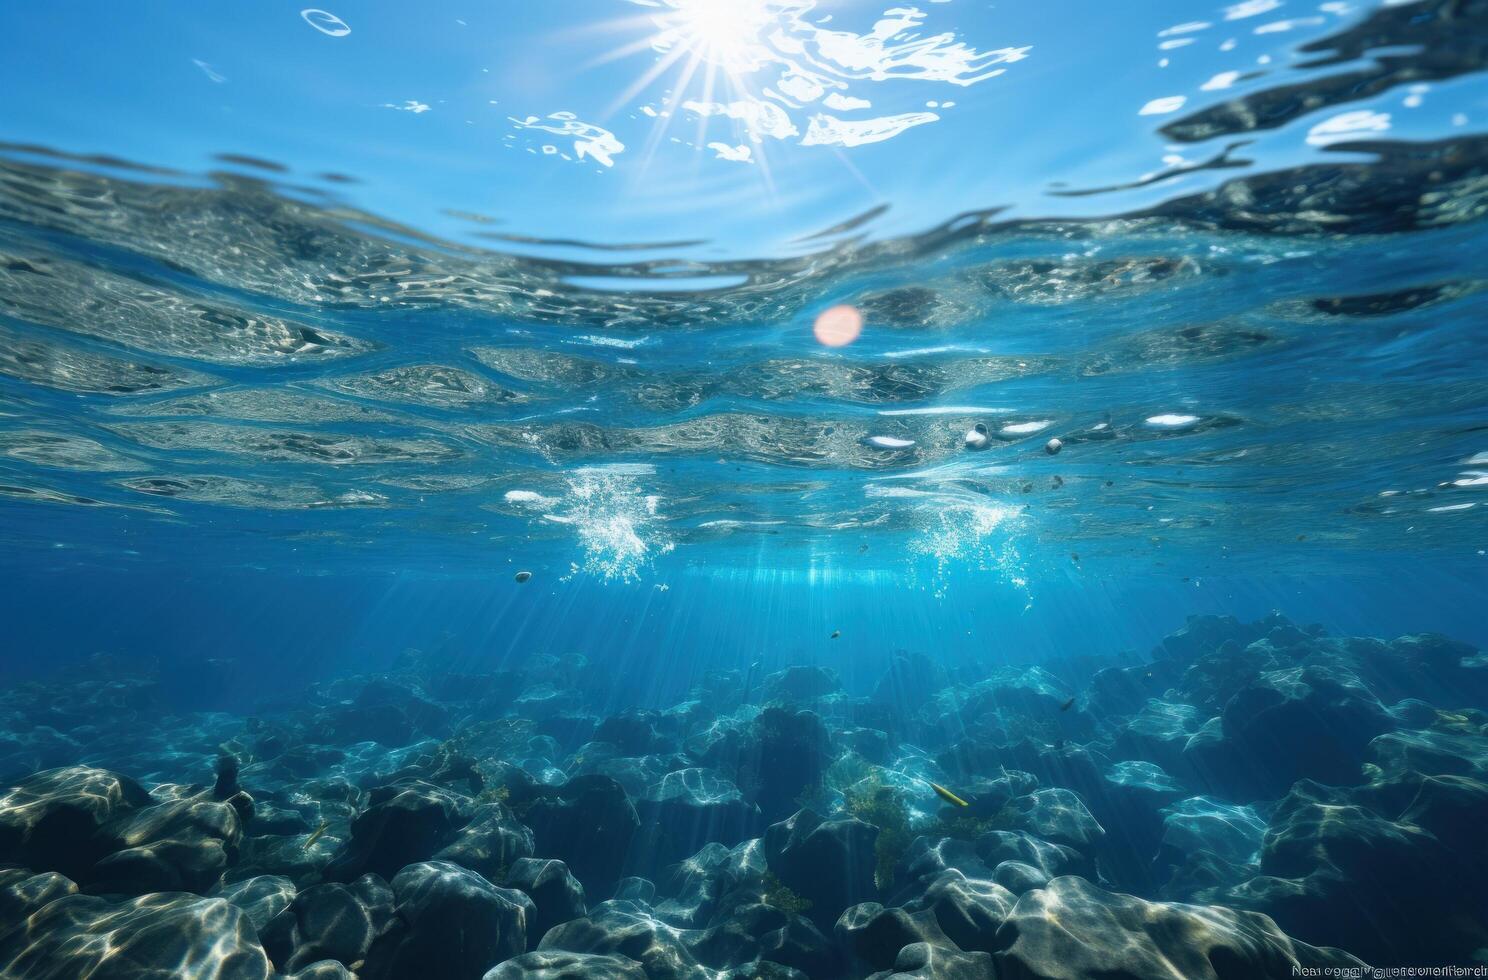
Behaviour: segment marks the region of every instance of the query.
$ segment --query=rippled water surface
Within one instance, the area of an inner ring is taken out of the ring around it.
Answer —
[[[292,542],[300,561],[399,555],[478,562],[535,549],[605,577],[632,577],[673,548],[697,561],[741,548],[783,565],[852,561],[874,542],[941,561],[1060,562],[1176,552],[1207,558],[1304,553],[1315,562],[1371,551],[1459,555],[1482,528],[1481,492],[1488,483],[1483,274],[1484,140],[1473,131],[1482,14],[1474,3],[1411,3],[1310,13],[1246,3],[1155,27],[1150,47],[1166,53],[1133,90],[1250,59],[1251,64],[1133,107],[1103,178],[1090,181],[1075,109],[1016,138],[1066,162],[1037,193],[999,201],[983,179],[953,180],[966,155],[1027,181],[1027,154],[989,132],[969,143],[954,109],[846,122],[822,108],[914,86],[983,98],[1039,64],[1040,44],[980,49],[956,33],[926,37],[922,11],[886,13],[866,35],[825,27],[808,2],[701,15],[679,0],[643,13],[640,33],[661,80],[634,91],[641,122],[620,110],[609,138],[521,115],[480,123],[506,144],[562,129],[597,173],[521,171],[494,202],[515,201],[524,232],[484,231],[469,213],[458,233],[430,235],[365,209],[381,198],[405,214],[411,205],[390,189],[229,153],[207,174],[102,156],[103,138],[61,149],[12,140],[0,161],[3,533],[11,549],[65,548],[100,561],[183,540],[268,562]],[[625,171],[642,202],[676,161],[623,156],[622,141],[695,132],[655,116],[688,113],[707,136],[714,104],[752,159],[691,152],[691,218],[664,209],[658,237],[618,186],[594,186]],[[860,170],[858,217],[797,229],[803,215],[827,214],[859,142],[872,169],[908,150],[923,124],[919,153],[944,153],[950,177],[883,196]],[[351,72],[352,22],[310,11],[250,28],[320,52],[320,89]],[[188,81],[227,112],[262,116],[261,97],[214,60],[194,58]],[[750,212],[742,193],[795,238],[774,258],[709,258],[755,235],[716,209]],[[569,191],[598,224],[674,243],[624,246],[531,234],[575,227]],[[813,320],[840,303],[861,311],[862,335],[845,347],[817,343]],[[417,117],[474,111],[471,91],[455,89]],[[1048,31],[1014,13],[1005,24],[972,15],[965,30]],[[343,105],[348,133],[401,114]],[[699,102],[677,64],[738,98]],[[71,80],[35,102],[55,110],[77,96]],[[788,208],[802,173],[826,189]],[[1163,163],[1143,174],[1126,157],[1162,151]],[[13,136],[48,128],[34,104]],[[1070,72],[1068,38],[1045,68]],[[918,230],[879,234],[887,214]],[[392,43],[373,20],[369,49]],[[725,26],[757,44],[713,36]],[[759,180],[773,154],[779,178]]]

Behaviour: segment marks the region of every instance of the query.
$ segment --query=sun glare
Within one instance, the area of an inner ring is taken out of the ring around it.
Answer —
[[[678,43],[705,62],[735,76],[758,67],[757,48],[760,30],[768,21],[763,0],[683,0],[671,13],[657,17],[658,23],[671,42]]]

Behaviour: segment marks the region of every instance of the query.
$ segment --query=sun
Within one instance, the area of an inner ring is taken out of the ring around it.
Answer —
[[[770,53],[761,45],[760,34],[771,20],[768,8],[769,0],[673,0],[672,9],[653,18],[660,32],[653,42],[655,47],[664,50],[676,46],[735,80],[758,69]]]

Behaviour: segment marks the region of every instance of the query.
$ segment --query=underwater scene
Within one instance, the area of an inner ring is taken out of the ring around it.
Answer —
[[[1488,975],[1488,0],[1001,0],[565,0],[335,0],[335,5],[76,2],[0,8],[0,977],[4,980],[1207,980]]]

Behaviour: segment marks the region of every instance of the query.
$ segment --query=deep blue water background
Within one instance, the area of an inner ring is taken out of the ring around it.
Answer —
[[[1275,608],[1300,623],[1320,623],[1333,635],[1390,636],[1433,631],[1488,647],[1481,562],[1445,563],[1382,555],[1348,575],[1314,576],[1303,567],[1261,575],[1205,575],[1197,586],[1166,569],[1091,568],[1032,583],[1032,600],[983,574],[954,577],[942,599],[909,582],[909,568],[864,569],[810,584],[804,574],[726,565],[698,568],[664,560],[655,575],[670,586],[662,593],[651,580],[631,584],[558,579],[550,571],[519,587],[504,570],[430,573],[404,569],[302,575],[288,569],[216,570],[182,562],[171,568],[16,570],[0,604],[7,629],[3,680],[38,676],[98,651],[159,661],[163,686],[179,705],[250,711],[258,700],[293,695],[317,680],[390,668],[409,647],[428,653],[453,671],[519,666],[535,655],[577,653],[613,668],[615,706],[671,705],[708,672],[758,664],[765,673],[796,663],[837,668],[849,692],[868,693],[897,649],[928,653],[947,664],[1051,663],[1084,654],[1145,653],[1192,614],[1221,614],[1251,622]]]

